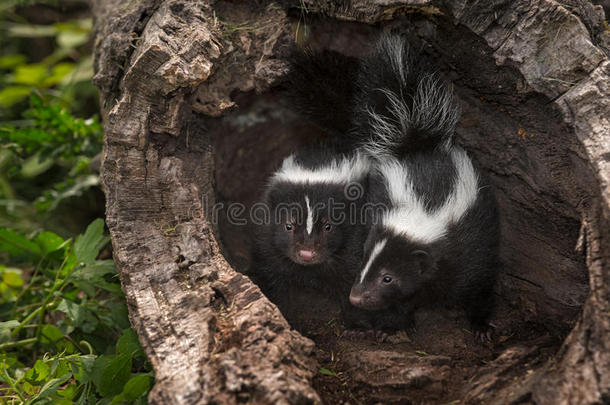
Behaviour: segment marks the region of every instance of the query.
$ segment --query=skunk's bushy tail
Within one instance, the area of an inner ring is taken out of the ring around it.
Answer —
[[[396,35],[384,35],[380,39],[369,57],[362,61],[356,81],[354,101],[356,109],[353,116],[353,124],[355,135],[363,144],[363,149],[373,157],[380,158],[388,156],[399,157],[403,155],[442,146],[449,147],[452,142],[453,135],[459,116],[459,110],[451,92],[438,74],[426,72],[414,59],[410,53],[404,39]]]
[[[295,110],[332,135],[344,137],[350,135],[351,119],[354,111],[354,85],[358,73],[359,63],[358,59],[329,50],[296,49],[289,57],[290,69],[287,76],[287,96]]]

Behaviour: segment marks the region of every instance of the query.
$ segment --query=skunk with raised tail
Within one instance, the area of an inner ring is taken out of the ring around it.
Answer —
[[[464,308],[473,329],[479,336],[488,331],[488,320],[494,305],[493,291],[499,267],[498,254],[499,226],[497,209],[492,189],[474,167],[466,152],[454,144],[453,136],[459,113],[451,92],[437,75],[423,71],[410,58],[404,40],[397,36],[383,36],[370,57],[362,62],[356,85],[355,100],[359,108],[354,115],[354,131],[363,142],[362,149],[373,158],[376,167],[370,180],[369,202],[385,205],[385,209],[377,215],[366,239],[361,269],[348,297],[353,305],[380,314],[376,328],[407,329],[413,327],[413,313],[416,307],[455,306]]]

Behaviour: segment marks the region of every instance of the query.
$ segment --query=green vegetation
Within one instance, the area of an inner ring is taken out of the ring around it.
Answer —
[[[96,259],[108,243],[102,219],[97,219],[89,225],[84,234],[65,240],[56,234],[46,231],[28,237],[10,229],[0,227],[0,251],[7,252],[9,264],[0,266],[0,292],[2,299],[0,306],[0,318],[9,320],[0,323],[0,363],[1,399],[6,403],[46,404],[95,404],[143,403],[152,381],[151,371],[135,334],[130,328],[124,300],[113,261]]]
[[[128,321],[127,310],[102,220],[104,202],[97,173],[92,168],[92,162],[102,149],[102,129],[97,116],[97,95],[92,84],[91,22],[85,2],[36,1],[30,2],[8,0],[0,6],[0,404],[143,404],[153,381],[151,368]]]

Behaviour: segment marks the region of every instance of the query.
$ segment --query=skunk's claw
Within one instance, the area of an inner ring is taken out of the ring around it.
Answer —
[[[473,333],[476,341],[483,343],[493,343],[493,338],[495,326],[492,324],[486,324],[484,325],[473,326]]]

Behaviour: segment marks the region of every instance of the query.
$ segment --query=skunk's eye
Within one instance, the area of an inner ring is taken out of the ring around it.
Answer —
[[[331,231],[332,227],[332,225],[328,223],[326,225],[325,223],[324,230],[328,232]]]
[[[293,225],[291,224],[286,224],[285,227],[286,231],[292,231],[293,229]]]
[[[385,283],[390,283],[392,281],[392,277],[391,277],[387,275],[383,277],[382,281]]]

